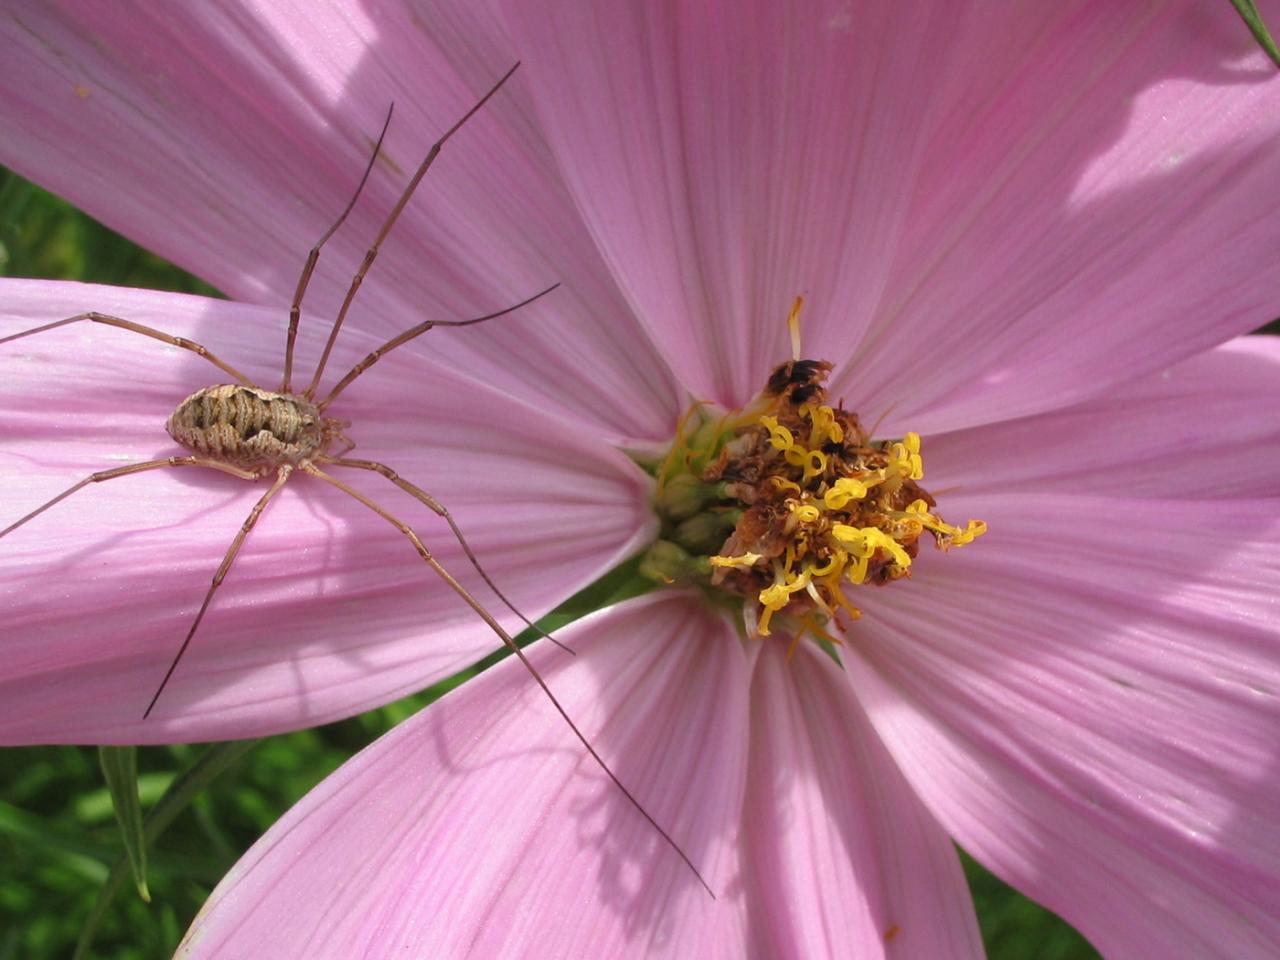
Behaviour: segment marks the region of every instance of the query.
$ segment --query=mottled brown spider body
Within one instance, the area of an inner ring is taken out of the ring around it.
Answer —
[[[166,421],[166,430],[175,441],[197,454],[264,475],[285,464],[297,465],[326,453],[333,440],[341,437],[342,422],[322,416],[318,405],[298,395],[274,392],[238,384],[223,384],[200,389],[181,402]]]

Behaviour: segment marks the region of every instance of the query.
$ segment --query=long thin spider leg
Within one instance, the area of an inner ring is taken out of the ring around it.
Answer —
[[[151,470],[171,467],[198,466],[216,469],[243,479],[256,479],[257,475],[222,462],[193,456],[166,458],[132,464],[94,473],[80,481],[12,524],[0,531],[0,538],[5,536],[90,484]]]
[[[345,221],[356,203],[372,171],[391,121],[394,108],[394,102],[389,107],[386,118],[364,172],[348,204],[337,219],[310,250],[291,304],[281,393],[292,393],[291,380],[294,348],[299,324],[301,303],[315,267],[322,247]]]
[[[522,650],[490,614],[434,557],[412,528],[351,486],[321,470],[310,462],[302,462],[300,469],[340,489],[382,517],[409,539],[421,557],[442,580],[494,631],[504,644],[517,656],[592,758],[627,799],[681,859],[714,900],[714,892],[693,863],[676,842],[655,820],[621,781],[587,739],[552,692],[544,679]]]
[[[414,192],[445,143],[478,111],[492,98],[519,66],[518,61],[486,94],[431,147],[377,234],[354,277],[334,323],[311,382],[304,394],[307,400],[313,399],[337,336],[352,302],[379,251],[380,247]]]
[[[0,339],[1,344],[50,330],[73,323],[86,320],[128,330],[195,353],[247,386],[253,387],[257,386],[253,381],[227,363],[217,357],[203,346],[187,339],[171,335],[147,326],[115,316],[90,311],[4,337]]]
[[[285,464],[280,467],[276,480],[254,506],[234,539],[216,573],[187,635],[165,674],[143,715],[144,720],[148,718],[192,640],[217,590],[225,578],[246,537],[271,499],[282,489],[294,469],[293,465]]]
[[[427,321],[415,326],[393,338],[371,352],[351,369],[325,398],[316,405],[322,411],[347,387],[385,354],[437,326],[458,327],[471,325],[502,317],[536,301],[560,286],[558,282],[520,302],[488,315],[460,321]]]
[[[421,502],[443,519],[447,523],[475,570],[504,605],[531,629],[567,652],[573,654],[572,650],[540,627],[518,609],[504,594],[483,568],[464,536],[459,526],[445,505],[422,489],[399,476],[393,469],[379,462],[352,458],[324,457],[321,462],[376,472]]]

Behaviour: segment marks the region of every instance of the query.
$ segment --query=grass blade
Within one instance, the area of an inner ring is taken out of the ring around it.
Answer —
[[[1233,5],[1258,43],[1276,65],[1280,68],[1280,49],[1269,32],[1255,3],[1251,0],[1231,0]]]
[[[133,746],[98,746],[99,760],[110,795],[137,891],[144,902],[150,902],[150,893],[147,886],[147,854],[137,782],[137,748]]]

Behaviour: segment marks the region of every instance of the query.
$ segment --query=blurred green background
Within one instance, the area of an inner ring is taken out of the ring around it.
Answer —
[[[431,690],[343,722],[262,741],[229,766],[176,820],[151,848],[149,905],[126,882],[104,913],[87,956],[139,960],[168,957],[213,886],[255,839],[300,797],[356,751],[459,682],[501,658],[494,656],[454,679]],[[95,748],[45,747],[0,750],[0,960],[39,960],[70,957],[112,865],[124,854]],[[218,296],[211,287],[129,242],[57,198],[0,168],[0,275],[70,279]],[[1077,960],[1099,956],[1074,929],[964,858],[989,956],[998,960]],[[183,770],[211,748],[180,745],[139,750],[140,792],[145,814]],[[633,589],[630,571],[624,570],[567,603],[546,623],[552,629]]]

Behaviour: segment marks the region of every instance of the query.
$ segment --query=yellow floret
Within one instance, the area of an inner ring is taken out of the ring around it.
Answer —
[[[770,442],[774,449],[785,452],[795,447],[794,437],[788,428],[779,424],[776,417],[763,415],[758,420],[770,433]]]
[[[744,570],[748,570],[761,560],[761,554],[749,552],[738,556],[710,556],[709,561],[713,567],[723,567]]]
[[[823,498],[825,504],[828,509],[837,511],[843,510],[850,500],[860,500],[866,497],[868,490],[868,485],[860,480],[845,477],[838,479],[835,484],[826,491]]]
[[[922,479],[924,475],[922,458],[920,452],[920,437],[918,433],[910,432],[905,435],[903,441],[894,443],[891,449],[891,454],[897,463],[899,471],[906,477],[912,480]]]
[[[813,523],[819,518],[820,512],[818,508],[812,505],[791,501],[789,504],[790,512],[795,515],[800,522],[807,523]]]

